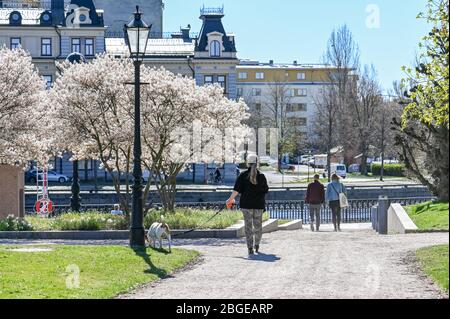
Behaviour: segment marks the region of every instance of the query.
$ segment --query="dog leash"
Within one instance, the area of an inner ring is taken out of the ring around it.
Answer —
[[[201,226],[205,225],[219,215],[226,207],[226,205],[223,205],[214,215],[201,225],[197,227],[182,233],[177,234],[170,237],[174,238],[185,235],[191,233],[200,228],[201,228]]]

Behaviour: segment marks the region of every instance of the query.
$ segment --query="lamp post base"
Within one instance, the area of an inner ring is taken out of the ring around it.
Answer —
[[[141,248],[145,247],[145,232],[144,228],[131,228],[130,231],[130,246],[134,248]]]

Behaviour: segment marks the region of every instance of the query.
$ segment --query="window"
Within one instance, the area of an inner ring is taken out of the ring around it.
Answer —
[[[297,80],[305,80],[306,78],[306,74],[304,73],[297,73]]]
[[[85,55],[88,56],[93,56],[94,54],[94,39],[90,38],[86,38],[88,39],[85,39]]]
[[[81,53],[81,42],[79,38],[73,38],[72,41],[72,53],[74,52]]]
[[[299,89],[298,88],[297,93],[296,95],[299,96],[307,96],[307,89]]]
[[[301,104],[296,103],[292,104],[287,104],[286,108],[287,112],[306,112],[307,110],[307,104]]]
[[[210,56],[213,57],[220,57],[221,55],[221,45],[219,41],[215,40],[211,42],[210,47]]]
[[[42,38],[41,41],[41,55],[44,56],[51,56],[52,54],[52,43],[51,38]]]
[[[307,118],[289,118],[290,125],[298,127],[302,127],[307,126]]]
[[[248,73],[246,72],[241,72],[238,74],[238,78],[241,79],[247,79],[248,77]]]
[[[91,170],[93,169],[92,160],[79,160],[78,163],[78,169],[81,170]]]
[[[46,88],[49,89],[51,88],[53,83],[53,79],[52,75],[45,75],[43,76],[45,83],[46,81]]]
[[[21,38],[15,37],[10,39],[10,48],[11,50],[19,48],[21,45]]]
[[[252,95],[255,96],[261,96],[261,89],[255,88],[253,89],[252,90]]]
[[[218,76],[217,79],[217,83],[223,88],[225,93],[226,93],[226,76]]]
[[[204,77],[204,83],[205,85],[209,85],[213,84],[213,76],[208,75]]]
[[[256,79],[260,80],[264,79],[264,72],[257,72],[255,76]]]

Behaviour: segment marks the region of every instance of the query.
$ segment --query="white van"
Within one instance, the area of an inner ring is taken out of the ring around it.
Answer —
[[[338,164],[332,163],[330,169],[332,174],[336,173],[338,176],[345,179],[347,176],[347,170],[346,165],[342,164]],[[326,169],[324,173],[323,172],[323,176],[325,179],[328,175],[328,174]]]

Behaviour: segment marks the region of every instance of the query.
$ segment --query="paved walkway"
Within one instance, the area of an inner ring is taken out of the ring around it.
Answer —
[[[244,240],[219,240],[215,239],[195,240],[177,240],[177,246],[200,251],[203,255],[203,260],[186,271],[178,273],[171,277],[142,288],[122,298],[183,299],[212,298],[293,298],[297,299],[308,298],[439,298],[446,297],[431,281],[418,271],[410,252],[419,248],[449,242],[449,233],[419,234],[388,236],[379,236],[369,229],[369,225],[344,225],[341,233],[333,233],[330,226],[324,226],[322,232],[312,232],[308,230],[272,233],[264,235],[261,254],[251,258],[246,257],[246,249]],[[54,241],[51,243],[74,244],[128,244],[125,242],[92,242]],[[24,241],[12,241],[0,240],[0,244],[13,243],[24,243]],[[31,242],[26,243],[44,243],[41,241]]]
[[[242,240],[221,241],[213,240],[184,242],[183,246],[201,251],[204,255],[204,261],[191,269],[147,287],[143,288],[124,298],[149,298],[153,299],[188,298],[292,298],[296,299],[309,298],[440,298],[445,297],[437,287],[420,273],[408,257],[411,251],[422,247],[449,242],[449,234],[422,234],[391,236],[380,236],[363,227],[347,225],[340,234],[332,232],[330,227],[326,227],[323,232],[313,233],[307,230],[288,232],[278,232],[265,235],[262,246],[263,254],[250,258],[245,255],[246,249]]]

